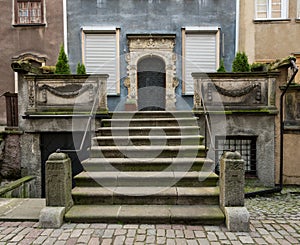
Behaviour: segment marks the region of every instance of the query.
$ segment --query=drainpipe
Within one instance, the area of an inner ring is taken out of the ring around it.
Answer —
[[[239,33],[240,17],[240,0],[236,0],[236,28],[235,43],[235,52],[236,54],[239,50]]]
[[[64,38],[63,36],[64,40],[64,49],[67,56],[68,56],[68,45],[67,36],[68,32],[67,19],[67,0],[63,0],[63,30]]]
[[[284,162],[283,155],[284,137],[284,127],[283,108],[283,102],[284,96],[288,90],[288,89],[290,85],[294,79],[298,71],[298,67],[297,67],[295,62],[296,60],[295,58],[291,58],[290,61],[290,67],[292,68],[293,72],[293,73],[283,92],[281,93],[280,100],[280,186],[282,190],[283,184],[283,168]]]
[[[283,156],[284,146],[284,124],[283,109],[284,103],[283,105],[284,96],[288,90],[289,87],[293,81],[298,71],[298,66],[297,68],[295,61],[297,60],[293,57],[291,58],[290,59],[290,63],[289,67],[292,69],[293,73],[285,88],[282,92],[280,98],[280,169],[279,178],[280,176],[279,182],[279,186],[276,187],[272,189],[248,193],[245,194],[245,197],[254,197],[258,195],[272,194],[274,193],[281,192],[283,188],[283,178],[284,160]]]

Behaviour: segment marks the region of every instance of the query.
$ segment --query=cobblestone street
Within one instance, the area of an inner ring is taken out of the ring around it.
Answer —
[[[38,223],[26,222],[4,222],[0,223],[0,245],[5,244],[53,244],[57,245],[64,244],[88,244],[92,245],[101,244],[171,244],[215,244],[300,244],[300,187],[295,188],[287,188],[280,194],[275,194],[270,197],[259,197],[250,199],[246,199],[246,205],[251,215],[250,233],[238,232],[228,232],[224,226],[198,226],[176,225],[152,225],[142,224],[138,225],[130,224],[65,224],[59,229],[39,229]]]

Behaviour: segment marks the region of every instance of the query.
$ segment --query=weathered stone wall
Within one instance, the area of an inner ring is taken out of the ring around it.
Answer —
[[[36,177],[36,190],[34,194],[35,197],[40,197],[44,195],[43,191],[45,186],[45,180],[43,179],[45,168],[45,162],[49,156],[43,156],[43,149],[49,147],[46,145],[42,145],[42,137],[50,137],[50,134],[61,135],[61,138],[57,139],[53,138],[51,143],[54,148],[53,152],[59,148],[64,144],[66,148],[72,145],[72,138],[75,142],[77,148],[79,148],[83,133],[87,127],[88,117],[88,111],[86,111],[81,115],[73,117],[72,112],[69,105],[67,112],[65,104],[61,106],[57,105],[56,111],[48,107],[42,106],[42,107],[35,103],[34,111],[30,112],[30,98],[29,94],[30,90],[26,79],[26,75],[19,73],[19,129],[24,132],[21,136],[20,140],[21,150],[21,156],[22,176],[26,176],[28,175]],[[100,123],[98,120],[92,120],[91,131],[94,132],[95,128],[99,127]],[[47,76],[43,76],[43,81],[46,85],[48,81],[44,80]],[[55,102],[59,104],[60,100]],[[88,106],[91,110],[91,105]],[[87,141],[90,140],[88,136]],[[78,107],[76,112],[78,112]]]
[[[197,73],[193,74],[196,91],[195,89],[194,103],[196,111],[200,113],[200,126],[202,129],[202,134],[204,134],[205,125],[203,101],[199,98],[203,98],[206,110],[208,111],[212,124],[211,129],[213,142],[219,136],[252,136],[256,138],[256,174],[260,181],[266,186],[274,186],[275,182],[275,119],[278,113],[275,102],[276,96],[275,92],[276,88],[276,80],[280,73],[228,73],[224,74],[212,73],[205,74]],[[211,149],[209,153],[210,158],[215,158],[215,152],[210,142],[209,134],[207,137],[207,142]]]
[[[0,140],[0,184],[2,179],[3,182],[7,181],[15,180],[21,177],[21,156],[20,141],[21,133],[19,132],[1,132],[0,136],[3,140]]]
[[[225,131],[220,130],[220,133],[218,130],[214,130],[213,135],[213,140],[217,136],[224,136],[224,134],[230,136],[257,136],[256,147],[256,156],[257,176],[260,181],[266,186],[274,186],[275,182],[275,126],[274,128],[275,120],[275,115],[260,115],[240,113],[236,113],[225,116],[225,122],[222,116],[222,120],[218,120],[218,115],[211,115],[214,119],[214,129],[220,129],[225,127]],[[199,115],[200,117],[199,121],[201,129],[201,132],[204,136],[205,120],[203,115]],[[215,159],[215,153],[212,149],[211,153],[210,158]],[[208,145],[210,145],[209,134],[207,136]]]

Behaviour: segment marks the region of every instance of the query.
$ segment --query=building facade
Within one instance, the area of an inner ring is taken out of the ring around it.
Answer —
[[[251,0],[249,1],[240,1],[240,17],[239,40],[239,49],[246,52],[251,63],[254,62],[270,62],[296,53],[300,51],[300,46],[297,40],[300,34],[300,27],[299,29],[300,21],[300,0]]]
[[[192,102],[193,88],[192,72],[213,72],[217,70],[221,59],[223,59],[226,67],[229,68],[235,54],[236,10],[236,1],[176,0],[161,1],[157,0],[132,0],[128,1],[114,0],[76,1],[68,1],[67,8],[68,21],[67,48],[71,66],[74,73],[78,62],[84,63],[88,73],[109,73],[108,86],[108,105],[110,110],[121,109],[145,109],[149,106],[157,109],[161,108],[169,110],[180,109],[183,103],[179,103],[181,99],[191,106]]]
[[[6,92],[17,93],[18,89],[17,75],[15,75],[11,67],[12,60],[31,60],[39,66],[44,64],[53,65],[56,63],[60,45],[63,44],[63,1],[59,0],[50,1],[42,0],[1,0],[0,2],[2,13],[0,18],[1,20],[0,32],[1,36],[0,44],[1,48],[1,60],[0,69],[1,73],[0,82],[0,95]],[[0,124],[6,124],[5,98],[0,97]]]

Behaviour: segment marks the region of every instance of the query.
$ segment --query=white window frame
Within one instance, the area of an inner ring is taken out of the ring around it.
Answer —
[[[195,72],[215,72],[218,68],[220,60],[220,28],[217,26],[188,26],[190,27],[186,27],[182,28],[182,94],[187,95],[193,95],[194,91],[187,87],[193,87],[194,83],[192,79],[191,74],[187,74],[187,70],[189,70],[186,63],[189,58],[188,56],[187,58],[186,41],[186,36],[195,34],[195,35],[204,34],[210,34],[215,35],[216,40],[215,41],[215,62],[214,67],[212,67],[208,70],[205,69],[207,68],[200,68],[194,71]]]
[[[281,16],[278,18],[272,17],[272,0],[265,0],[266,2],[266,15],[268,15],[264,18],[262,18],[258,17],[258,0],[255,0],[255,19],[258,20],[275,20],[288,19],[289,1],[290,0],[281,0]]]
[[[86,65],[86,56],[85,51],[86,39],[86,35],[91,34],[97,34],[101,35],[102,34],[111,34],[115,35],[115,42],[116,40],[115,46],[116,50],[115,55],[115,75],[114,73],[115,80],[111,80],[112,76],[108,77],[107,85],[107,89],[108,95],[119,95],[120,93],[120,47],[119,43],[120,37],[120,28],[116,27],[106,26],[85,26],[81,28],[82,32],[82,63]],[[108,87],[112,85],[110,84],[115,84],[114,89]],[[106,72],[100,72],[104,74]],[[109,91],[113,90],[113,92]]]

